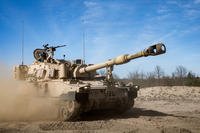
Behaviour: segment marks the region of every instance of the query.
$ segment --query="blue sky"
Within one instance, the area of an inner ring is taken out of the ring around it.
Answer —
[[[145,72],[152,71],[157,64],[162,67],[167,75],[174,71],[176,66],[181,65],[185,66],[190,71],[192,71],[200,75],[200,0],[133,0],[0,0],[0,63],[10,66],[21,63],[22,20],[24,23],[24,30],[25,34],[24,38],[25,48],[25,64],[31,64],[34,59],[33,58],[32,53],[35,48],[40,47],[44,44],[48,43],[53,45],[64,44],[68,46],[58,50],[56,54],[56,58],[62,58],[63,53],[65,53],[67,59],[82,58],[83,30],[86,34],[85,38],[86,48],[86,63],[98,63],[122,54],[134,53],[143,49],[154,43],[161,42],[165,43],[167,49],[167,53],[161,56],[138,59],[124,65],[115,67],[115,73],[122,77],[126,76],[128,73],[136,70]]]

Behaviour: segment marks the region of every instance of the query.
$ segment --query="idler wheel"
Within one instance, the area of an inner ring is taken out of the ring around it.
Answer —
[[[63,121],[73,121],[77,119],[78,119],[78,118],[80,114],[80,104],[79,104],[75,101],[68,101],[64,102],[60,107],[59,112],[59,119]]]

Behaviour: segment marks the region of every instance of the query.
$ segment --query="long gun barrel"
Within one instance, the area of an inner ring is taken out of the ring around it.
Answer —
[[[79,68],[79,73],[81,74],[85,73],[99,69],[106,67],[110,67],[110,66],[123,64],[129,62],[131,60],[141,57],[154,56],[158,55],[163,54],[166,52],[166,48],[164,44],[163,43],[159,43],[154,45],[153,45],[146,49],[142,51],[135,54],[127,54],[119,56],[115,58],[102,63],[89,66],[81,68],[80,70]]]

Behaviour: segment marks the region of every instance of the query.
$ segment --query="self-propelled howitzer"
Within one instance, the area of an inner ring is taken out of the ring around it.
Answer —
[[[118,112],[123,112],[133,107],[134,103],[134,100],[137,96],[137,92],[139,88],[137,85],[133,85],[133,83],[125,84],[116,82],[113,78],[112,73],[114,65],[118,65],[126,63],[132,60],[140,57],[153,56],[165,53],[166,51],[165,44],[159,43],[135,54],[127,54],[119,56],[115,58],[102,63],[91,65],[86,65],[83,60],[78,59],[73,61],[69,61],[64,59],[54,59],[54,53],[57,48],[65,46],[65,45],[53,47],[49,47],[48,45],[43,45],[44,49],[35,49],[33,53],[36,60],[32,65],[22,65],[16,66],[14,70],[16,79],[26,81],[31,84],[35,87],[37,91],[39,96],[43,96],[52,98],[57,99],[58,103],[56,104],[58,107],[58,118],[62,120],[75,120],[79,117],[81,113],[86,112],[93,110],[97,110],[108,109],[114,110]],[[106,75],[104,76],[100,75],[95,71],[102,68],[106,68]]]

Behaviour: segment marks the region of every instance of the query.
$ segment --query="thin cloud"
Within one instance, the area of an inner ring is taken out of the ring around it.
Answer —
[[[185,17],[185,19],[193,20],[198,18],[200,17],[200,13],[199,8],[200,0],[195,0],[193,1],[168,1],[167,4],[170,5],[174,5],[178,7],[180,12],[182,12],[184,17]]]
[[[200,4],[200,0],[194,0],[195,5],[196,4]]]
[[[185,10],[185,16],[189,19],[196,19],[200,17],[200,10],[198,9],[187,9],[189,10]]]
[[[161,5],[160,7],[159,5],[157,12],[160,14],[165,14],[170,12],[170,10],[167,6]]]
[[[175,35],[176,33],[177,35],[177,30],[173,30],[169,32],[169,33],[161,35],[161,36],[156,39],[157,40],[152,41],[153,43],[154,45],[154,43],[163,42],[161,41],[166,40],[171,37]]]
[[[85,4],[86,9],[83,15],[82,17],[81,15],[81,20],[84,20],[84,23],[89,24],[96,22],[99,18],[102,18],[104,14],[103,15],[103,10],[100,4],[96,2],[88,1],[84,1],[84,6]]]

